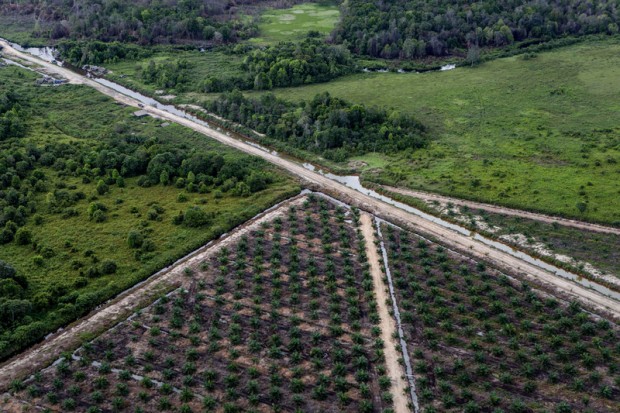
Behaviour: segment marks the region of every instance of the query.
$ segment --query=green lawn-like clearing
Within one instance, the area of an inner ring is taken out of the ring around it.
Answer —
[[[324,35],[329,34],[335,27],[339,20],[339,9],[337,5],[331,4],[306,3],[300,4],[288,9],[279,9],[266,11],[261,15],[261,19],[259,24],[260,36],[256,38],[251,39],[251,43],[263,44],[276,43],[282,41],[289,41],[298,40],[304,37],[308,31],[317,31]]]
[[[178,50],[162,47],[157,50],[152,57],[136,61],[132,60],[124,60],[114,63],[104,64],[112,72],[105,77],[134,89],[153,95],[155,91],[162,88],[154,84],[146,84],[141,77],[141,70],[147,66],[151,60],[156,63],[171,62],[181,60],[187,61],[189,65],[187,85],[199,85],[202,81],[211,76],[219,78],[225,78],[245,75],[240,66],[243,60],[243,55],[228,54],[218,51]],[[188,93],[187,96],[191,97],[194,93]],[[171,92],[177,94],[177,90],[165,92]]]
[[[540,54],[533,58],[514,57],[496,60],[474,68],[466,67],[450,71],[420,74],[368,73],[350,76],[327,83],[274,91],[280,97],[293,100],[309,100],[318,93],[328,91],[333,95],[369,105],[388,106],[413,114],[428,126],[435,142],[427,149],[393,156],[370,155],[367,170],[381,168],[377,178],[401,185],[502,204],[609,223],[620,222],[620,129],[617,116],[620,110],[620,40],[612,38],[606,41],[592,41]],[[583,214],[575,207],[581,201],[588,206]]]

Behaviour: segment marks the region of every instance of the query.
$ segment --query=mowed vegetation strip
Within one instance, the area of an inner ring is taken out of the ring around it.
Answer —
[[[177,125],[161,126],[164,121],[133,116],[131,111],[88,88],[70,85],[55,87],[35,87],[35,74],[8,66],[0,70],[0,82],[16,96],[21,108],[16,116],[23,127],[21,133],[4,136],[0,144],[2,188],[1,240],[0,259],[16,271],[14,276],[4,272],[0,300],[3,317],[0,338],[0,357],[4,358],[41,338],[50,332],[84,314],[97,305],[277,202],[299,191],[299,185],[262,161],[242,154]],[[253,173],[257,180],[259,191],[251,191],[248,178]]]
[[[387,412],[391,404],[390,381],[385,375],[383,348],[372,279],[368,269],[363,236],[358,232],[359,212],[334,205],[322,197],[310,195],[305,202],[290,206],[283,213],[240,237],[200,264],[184,268],[189,287],[165,296],[127,321],[79,349],[74,355],[34,375],[33,381],[14,383],[15,396],[5,401],[46,408],[95,412],[132,407],[140,411],[177,410],[185,412],[209,410],[233,412],[272,409],[287,411],[320,411]]]
[[[364,173],[369,179],[394,185],[416,188],[448,195],[609,224],[620,222],[619,170],[620,154],[617,118],[620,77],[618,52],[620,43],[616,38],[603,41],[592,41],[543,53],[528,59],[523,56],[500,59],[471,68],[464,67],[449,71],[419,74],[395,73],[372,73],[353,75],[322,84],[275,90],[276,97],[304,102],[325,91],[354,103],[390,107],[413,115],[430,129],[434,142],[426,149],[384,155],[374,154],[353,158],[367,163]]]
[[[481,412],[502,410],[512,412],[574,411],[609,412],[617,408],[620,398],[620,382],[618,337],[620,333],[616,324],[581,309],[577,303],[567,303],[538,291],[487,266],[482,262],[475,262],[413,234],[386,225],[382,230],[388,250],[388,258],[397,293],[397,298],[414,368],[420,405],[428,412]]]

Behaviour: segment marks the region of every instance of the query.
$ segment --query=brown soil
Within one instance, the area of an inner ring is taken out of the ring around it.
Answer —
[[[155,274],[145,282],[125,292],[102,308],[95,310],[90,314],[48,339],[2,364],[0,368],[0,390],[6,390],[10,384],[12,380],[24,377],[34,371],[54,361],[62,352],[76,348],[82,343],[83,338],[110,328],[123,320],[133,312],[153,301],[164,292],[179,286],[188,287],[191,279],[183,274],[185,267],[197,267],[204,261],[222,248],[234,242],[241,236],[249,231],[259,228],[262,223],[284,214],[289,205],[300,205],[305,197],[297,197],[285,202],[280,207],[267,213],[262,214],[228,234],[214,243],[210,243],[178,261],[174,266]]]
[[[390,314],[388,307],[389,296],[383,281],[383,274],[380,263],[380,259],[375,246],[375,241],[374,230],[371,216],[366,213],[362,213],[360,218],[361,224],[361,230],[364,236],[366,244],[366,251],[373,280],[374,288],[377,300],[378,312],[380,317],[381,337],[384,343],[384,351],[387,370],[387,374],[392,381],[391,392],[393,396],[394,410],[397,413],[402,413],[411,412],[409,405],[409,401],[405,394],[405,390],[408,386],[404,378],[405,371],[399,362],[400,354],[396,349],[397,343],[393,338],[396,331],[396,323],[394,319]]]

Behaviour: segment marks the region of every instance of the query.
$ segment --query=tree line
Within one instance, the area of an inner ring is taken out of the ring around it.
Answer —
[[[382,1],[350,0],[343,3],[341,23],[332,35],[332,42],[346,45],[356,54],[389,59],[409,59],[448,55],[470,47],[500,47],[532,39],[546,40],[571,35],[582,35],[600,33],[614,34],[618,32],[618,2],[613,0],[590,2],[579,0],[556,0],[516,2],[512,0],[484,0],[473,3],[450,0],[439,0],[431,2],[423,0],[404,0]]]
[[[276,46],[253,50],[245,57],[242,67],[252,77],[254,89],[261,90],[270,89],[274,87],[286,87],[327,81],[354,71],[354,63],[348,50],[340,46],[327,45],[319,36],[319,32],[310,32],[307,38],[300,43],[286,42],[280,43]]]
[[[20,228],[28,223],[28,218],[38,213],[50,213],[70,217],[77,212],[73,206],[87,197],[85,193],[68,188],[62,181],[68,176],[81,177],[83,183],[92,185],[94,190],[100,195],[106,194],[111,186],[125,187],[125,178],[138,177],[138,186],[147,187],[155,185],[174,185],[189,192],[206,193],[216,189],[239,196],[246,196],[264,189],[272,180],[272,176],[256,169],[255,161],[248,157],[226,157],[214,152],[195,151],[173,147],[153,138],[130,136],[94,147],[83,144],[49,143],[40,148],[15,143],[0,151],[0,245],[14,241],[26,245],[30,243],[31,235],[20,232]],[[45,194],[45,202],[41,206],[38,194]],[[52,179],[53,172],[61,181]]]
[[[393,152],[424,147],[429,141],[423,125],[411,116],[394,111],[350,103],[346,101],[332,96],[326,92],[315,96],[311,101],[297,104],[278,99],[273,94],[267,94],[257,98],[246,98],[239,90],[222,95],[207,106],[209,110],[221,116],[268,135],[271,138],[285,143],[289,146],[313,152],[335,161],[343,161],[353,155],[374,151],[383,152]]]
[[[62,40],[57,46],[60,56],[69,62],[79,67],[83,65],[98,65],[106,63],[113,63],[117,61],[125,59],[130,60],[135,60],[149,57],[153,53],[152,49],[138,46],[130,43],[122,43],[117,41],[107,42],[96,40]]]
[[[220,92],[228,92],[236,89],[243,90],[267,90],[277,87],[286,87],[314,83],[325,82],[354,71],[356,66],[349,51],[341,46],[327,44],[314,33],[310,33],[306,39],[299,43],[283,42],[273,46],[261,47],[238,47],[228,50],[228,53],[240,53],[246,55],[241,68],[245,73],[241,75],[225,77],[209,76],[199,82],[189,82],[192,65],[185,59],[169,59],[158,62],[151,60],[141,66],[140,75],[145,84],[152,84],[162,88],[174,88],[178,91],[188,90],[207,93]]]
[[[237,19],[237,7],[231,7],[229,0],[171,0],[164,2],[152,0],[142,0],[127,2],[121,2],[113,0],[78,0],[70,2],[54,0],[37,1],[31,0],[0,4],[0,11],[4,14],[17,14],[29,16],[35,21],[33,36],[52,39],[94,39],[108,42],[113,41],[132,42],[144,45],[151,44],[186,42],[199,42],[215,44],[234,42],[240,39],[246,39],[256,34],[257,26],[252,19]],[[239,0],[236,5],[253,4],[257,2],[248,0]]]

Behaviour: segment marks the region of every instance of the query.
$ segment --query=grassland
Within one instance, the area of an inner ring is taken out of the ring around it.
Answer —
[[[23,138],[0,142],[0,148],[4,153],[32,151],[34,147],[42,151],[57,151],[60,145],[65,145],[67,156],[51,165],[38,167],[45,177],[46,191],[29,191],[27,207],[34,212],[25,222],[25,226],[32,234],[33,242],[23,245],[10,241],[0,247],[0,259],[9,263],[28,280],[28,288],[21,298],[33,303],[29,315],[10,327],[3,329],[0,339],[2,358],[77,317],[102,301],[111,297],[286,197],[299,191],[297,184],[274,168],[177,125],[162,128],[160,120],[133,117],[133,109],[126,108],[88,88],[70,85],[46,88],[34,86],[35,75],[20,69],[9,67],[0,69],[0,84],[12,86],[21,96],[28,96],[27,135]],[[193,150],[197,153],[217,152],[230,162],[236,159],[257,170],[265,171],[276,179],[263,190],[247,196],[236,196],[214,188],[198,193],[173,185],[143,186],[139,177],[126,177],[123,186],[111,185],[104,194],[96,190],[97,180],[85,179],[81,169],[72,175],[63,167],[68,163],[81,164],[83,157],[96,158],[103,145],[116,141],[120,136],[145,142],[144,150],[154,154],[166,149],[178,152]],[[191,206],[197,206],[214,219],[207,225],[195,227],[174,224],[174,217]],[[51,209],[52,201],[60,192],[75,198],[75,203],[61,213]],[[88,211],[93,202],[101,204],[106,208],[105,219],[98,223]],[[133,231],[141,233],[145,240],[140,249],[130,248],[127,235]],[[111,261],[117,266],[113,272],[89,276],[89,270]],[[80,148],[77,156],[68,148]],[[28,188],[25,178],[21,188]]]
[[[465,198],[611,224],[620,222],[618,163],[620,159],[619,132],[615,117],[620,106],[616,97],[619,92],[620,41],[616,38],[605,40],[594,40],[538,54],[499,59],[474,67],[462,67],[452,71],[424,73],[366,73],[344,77],[327,83],[273,90],[276,95],[289,100],[307,101],[324,90],[353,102],[394,108],[414,115],[427,126],[433,142],[427,149],[390,154],[371,153],[354,159],[357,170],[370,180],[417,188]],[[193,84],[210,73],[223,77],[240,74],[240,57],[196,52],[180,52],[192,61]],[[153,93],[155,87],[142,84],[134,62],[120,62],[109,67],[116,73],[128,74],[122,83]],[[180,93],[175,102],[198,103],[215,99],[216,94]],[[164,52],[158,59],[167,59]]]
[[[473,199],[607,223],[620,222],[619,130],[616,116],[620,107],[617,97],[620,92],[620,42],[617,38],[606,41],[592,41],[539,54],[529,60],[521,56],[495,60],[476,67],[463,67],[452,71],[417,74],[395,73],[368,73],[350,76],[327,83],[274,91],[277,96],[292,100],[310,100],[315,94],[326,91],[353,102],[390,107],[413,114],[427,126],[435,141],[428,149],[391,156],[372,154],[358,159],[369,163],[363,173],[371,179]],[[585,212],[580,212],[577,203],[586,204]]]
[[[317,31],[323,35],[326,36],[334,29],[339,20],[339,9],[335,2],[327,2],[318,3],[307,3],[296,5],[291,8],[285,9],[277,9],[265,11],[261,14],[259,24],[259,37],[250,39],[250,42],[256,44],[270,44],[285,41],[293,41],[302,39],[309,31]]]
[[[311,194],[305,201],[286,207],[273,218],[216,252],[196,267],[187,267],[185,271],[188,288],[176,290],[76,351],[56,365],[35,374],[33,380],[14,383],[15,399],[30,408],[96,412],[106,411],[257,412],[275,411],[352,412],[390,412],[390,393],[382,393],[391,383],[386,377],[372,281],[362,239],[358,232],[359,215]]]
[[[426,412],[574,412],[607,412],[615,410],[620,399],[620,375],[618,363],[620,356],[617,325],[581,309],[574,303],[563,302],[492,269],[447,250],[415,235],[384,225],[382,231],[387,246],[389,265],[396,290],[396,299],[400,308],[404,332],[412,359],[418,396],[422,410]]]
[[[226,78],[245,75],[241,68],[243,55],[225,53],[220,50],[210,50],[203,52],[196,50],[175,49],[170,47],[159,47],[154,49],[154,53],[151,57],[136,61],[132,60],[122,60],[115,63],[105,64],[106,68],[112,71],[106,77],[130,88],[154,96],[156,90],[162,89],[154,84],[146,84],[141,77],[141,72],[152,61],[156,64],[177,61],[186,61],[191,69],[187,71],[187,78],[186,85],[191,85],[192,90],[198,88],[202,81],[209,77]],[[184,101],[192,100],[196,93],[183,93]],[[164,90],[164,93],[178,94],[178,89],[183,90],[183,85],[173,90]]]

